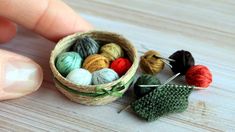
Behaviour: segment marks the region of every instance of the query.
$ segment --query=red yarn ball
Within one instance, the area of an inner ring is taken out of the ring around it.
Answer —
[[[186,80],[189,85],[193,85],[199,87],[207,88],[210,84],[212,81],[212,75],[210,71],[206,66],[200,65],[196,65],[194,66],[193,66],[187,71],[186,76]]]
[[[132,64],[128,59],[124,58],[119,58],[115,60],[114,60],[111,65],[111,69],[112,69],[117,73],[118,73],[119,76],[121,76],[125,74],[129,69],[132,65]]]

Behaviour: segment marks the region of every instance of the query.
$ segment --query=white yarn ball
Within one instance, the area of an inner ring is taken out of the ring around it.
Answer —
[[[73,70],[67,75],[67,76],[66,78],[75,84],[80,85],[90,85],[92,81],[92,75],[88,70],[80,68],[78,68]]]

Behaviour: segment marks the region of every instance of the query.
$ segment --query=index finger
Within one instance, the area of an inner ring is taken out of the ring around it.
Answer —
[[[57,0],[27,0],[23,1],[19,0],[0,0],[0,16],[2,16],[13,21],[18,24],[23,26],[36,32],[49,39],[53,40],[57,40],[69,34],[76,32],[81,32],[86,31],[92,29],[92,26],[82,18],[74,12],[71,8],[61,1]]]

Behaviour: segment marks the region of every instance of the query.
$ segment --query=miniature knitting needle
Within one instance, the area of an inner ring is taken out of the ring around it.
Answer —
[[[138,85],[141,87],[156,87],[161,88],[163,86],[167,84],[176,78],[180,73],[179,73],[177,74],[176,74],[167,80],[164,84],[160,85]],[[159,86],[160,87],[158,87],[158,86]]]
[[[174,63],[175,60],[169,58],[163,57],[159,55],[155,54],[154,56],[161,59],[169,61],[173,61]]]
[[[174,62],[175,60],[168,58],[155,54],[154,57],[158,58],[163,60],[172,61]],[[138,51],[142,54],[145,54],[145,52],[143,51]]]
[[[159,86],[157,87],[160,88],[164,86],[173,80],[178,76],[178,74],[181,74],[179,73],[177,74],[168,79],[164,84],[160,85],[155,85],[155,87]],[[129,109],[131,106],[132,105],[128,105],[128,106],[124,108],[117,112],[118,114],[125,110]],[[141,86],[149,86],[147,85],[138,85]]]
[[[175,60],[161,56],[157,54],[154,55],[154,56],[161,59],[169,61],[173,61],[174,63]],[[150,49],[145,46],[146,45],[141,44],[141,45],[145,50],[149,51]],[[142,51],[142,53],[143,53],[143,52]],[[164,61],[164,63],[165,63],[165,62]],[[168,62],[168,64],[169,64],[169,63]]]
[[[180,73],[178,73],[176,74],[167,80],[164,84],[160,85],[137,85],[140,87],[158,87],[159,88],[167,84],[180,75]],[[195,90],[203,90],[206,88],[200,87],[194,87]]]
[[[174,62],[175,60],[168,58],[163,57],[158,54],[154,54],[153,57],[157,58],[155,59],[160,59],[167,65],[171,68],[172,68],[172,65],[168,62]],[[139,51],[140,53],[145,54],[145,52],[141,51]],[[147,50],[149,49],[144,48]]]
[[[144,87],[142,88],[147,87],[158,87],[162,85],[137,85],[140,87]],[[205,90],[205,88],[203,87],[198,87],[194,86],[194,89],[197,90]]]
[[[160,59],[167,65],[171,68],[172,68],[172,67],[169,62],[165,61],[167,60],[170,61],[166,58],[164,58],[158,55],[154,55],[154,57],[157,57],[155,58]],[[173,61],[174,61],[174,60],[173,59]]]
[[[167,65],[171,68],[172,68],[172,67],[168,61],[175,61],[173,59],[165,58],[161,56],[154,54],[156,55],[152,56],[158,59],[160,59]],[[139,51],[140,53],[145,54],[145,52],[141,51]]]

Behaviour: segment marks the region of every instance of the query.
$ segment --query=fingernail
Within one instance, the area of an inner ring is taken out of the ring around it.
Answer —
[[[41,67],[36,63],[32,60],[26,57],[8,51],[2,50],[0,50],[0,57],[1,55],[0,62],[0,101],[3,100],[18,98],[29,94],[37,90],[41,85],[43,78],[43,73]]]

